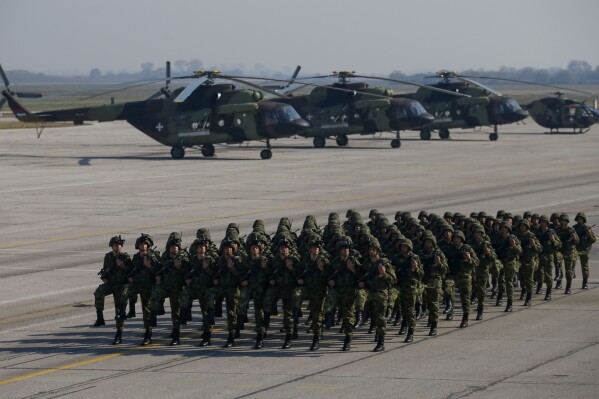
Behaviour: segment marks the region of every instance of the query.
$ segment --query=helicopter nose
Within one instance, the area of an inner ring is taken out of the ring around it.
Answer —
[[[309,122],[302,118],[300,118],[280,124],[276,126],[277,134],[281,137],[291,136],[299,134],[310,128]]]
[[[422,124],[429,124],[433,122],[435,120],[434,116],[429,113],[423,113],[418,115],[419,118],[422,122]]]
[[[527,111],[523,109],[519,109],[514,113],[515,117],[515,121],[519,121],[524,119],[528,117],[529,115],[528,111]]]
[[[296,134],[303,132],[309,128],[311,127],[310,123],[306,120],[302,118],[294,120],[290,124],[292,125],[292,129],[295,135]]]

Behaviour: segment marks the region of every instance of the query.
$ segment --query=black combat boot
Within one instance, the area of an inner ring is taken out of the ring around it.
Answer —
[[[325,330],[329,330],[332,326],[334,322],[334,315],[330,312],[329,312],[325,314],[324,323],[324,328]]]
[[[422,304],[418,303],[415,304],[416,316],[416,320],[420,320],[422,317]]]
[[[219,301],[218,299],[215,303],[214,317],[221,317],[223,316],[222,309],[222,299],[221,297]]]
[[[180,331],[178,330],[174,330],[173,332],[173,336],[171,341],[170,346],[178,346],[180,343]]]
[[[562,282],[563,276],[561,272],[562,271],[560,271],[556,278],[556,284],[555,289],[561,289],[562,287]]]
[[[544,300],[547,301],[551,300],[551,294],[552,288],[550,284],[547,288],[546,293]]]
[[[156,327],[157,325],[157,316],[156,312],[152,311],[150,314],[150,326],[152,327]]]
[[[291,347],[291,341],[292,337],[291,334],[286,334],[285,340],[283,345],[282,348],[283,349],[290,349]]]
[[[145,332],[143,340],[141,344],[141,346],[143,346],[150,345],[152,342],[152,329],[146,329]]]
[[[395,326],[396,326],[400,325],[401,321],[401,312],[398,310],[396,313],[395,318],[393,324]]]
[[[452,304],[449,310],[446,315],[446,320],[453,320],[454,312],[453,306]]]
[[[99,310],[96,311],[97,315],[97,319],[94,324],[94,325],[92,326],[97,327],[105,325],[105,321],[103,315],[103,311]]]
[[[117,330],[114,340],[113,339],[112,345],[117,345],[121,344],[122,340],[122,330]]]
[[[410,327],[408,330],[406,338],[404,342],[407,343],[413,342],[414,328]]]
[[[571,294],[571,281],[567,281],[566,284],[566,286],[564,294]]]
[[[158,307],[158,309],[156,313],[159,317],[160,316],[165,314],[164,304],[164,301],[160,301]]]
[[[437,334],[437,321],[432,321],[431,324],[430,330],[428,335],[431,336],[436,336]]]
[[[504,311],[505,312],[512,312],[512,299],[510,298],[508,298],[507,303],[507,305]]]
[[[320,334],[316,333],[313,338],[312,344],[310,348],[310,351],[315,351],[319,349]]]
[[[480,321],[481,320],[483,319],[484,304],[483,303],[479,303],[479,305],[477,309],[477,313],[476,320]]]
[[[262,349],[263,347],[263,334],[261,333],[257,333],[255,345],[254,344],[254,349]]]
[[[306,321],[303,325],[310,326],[312,322],[312,313],[310,312]]]
[[[445,298],[445,308],[443,312],[443,314],[447,314],[451,308],[451,299],[449,298]]]
[[[500,289],[497,296],[496,305],[494,306],[502,306],[503,302],[502,301],[503,297],[503,293]]]
[[[461,328],[465,328],[469,326],[469,320],[468,322],[469,314],[467,313],[463,313],[463,315],[461,323],[459,327]]]
[[[384,335],[380,335],[378,338],[377,344],[373,350],[373,352],[379,352],[384,350],[385,349],[384,342]]]
[[[537,284],[536,291],[536,295],[538,295],[542,293],[542,282],[538,282]]]
[[[129,300],[129,311],[126,316],[128,318],[126,319],[135,318],[136,316],[136,301],[132,300]]]
[[[526,299],[524,303],[524,306],[531,306],[532,294],[532,292],[527,292],[526,297]]]
[[[341,350],[344,351],[349,351],[351,347],[351,342],[352,338],[350,336],[346,335],[344,341],[343,346]]]
[[[234,334],[233,332],[229,332],[227,340],[224,346],[222,347],[226,348],[233,347],[234,345]]]
[[[243,325],[243,315],[238,315],[237,320],[237,322],[234,334],[234,338],[240,338],[240,330],[242,329]]]
[[[185,308],[181,308],[180,313],[180,317],[179,321],[181,325],[186,325],[188,320],[187,315],[187,309]]]
[[[406,332],[407,324],[406,320],[402,320],[398,335],[404,335]]]
[[[387,307],[385,312],[385,316],[384,316],[387,321],[389,321],[391,319],[392,315],[392,308],[388,307]]]
[[[582,288],[583,289],[585,290],[588,289],[588,279],[584,278],[583,277]]]
[[[526,294],[526,290],[524,288],[523,290],[522,288],[521,293],[519,300],[523,300]]]
[[[355,328],[359,328],[363,321],[363,312],[361,311],[357,311],[355,317],[354,329]]]
[[[369,328],[367,332],[369,334],[373,334],[376,329],[373,322],[371,321],[370,327]]]
[[[204,331],[202,335],[202,340],[199,344],[198,346],[200,347],[204,347],[212,345],[211,344],[211,331]]]

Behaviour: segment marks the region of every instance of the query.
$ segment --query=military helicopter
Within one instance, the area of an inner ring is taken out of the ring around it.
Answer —
[[[408,98],[416,100],[423,104],[424,108],[436,118],[431,125],[420,130],[420,139],[429,141],[432,131],[438,131],[440,139],[450,139],[450,129],[459,128],[465,129],[486,126],[494,126],[494,131],[489,136],[490,141],[496,141],[498,137],[498,125],[508,124],[520,121],[526,118],[528,114],[513,98],[502,96],[499,92],[454,72],[443,70],[428,78],[440,78],[439,82],[431,86],[436,88],[469,95],[465,98],[458,98],[434,91],[427,86],[420,87],[415,93],[397,95],[398,98]]]
[[[589,96],[593,93],[552,85],[514,79],[485,76],[469,77],[471,76],[463,76],[466,78],[487,79],[532,85],[546,87],[558,90],[552,93],[550,97],[545,97],[535,100],[528,104],[524,105],[525,108],[536,123],[543,127],[550,129],[550,133],[560,133],[559,129],[572,129],[572,133],[584,133],[590,129],[593,124],[599,122],[599,113],[596,102],[594,107],[590,106],[583,101],[582,102],[566,98],[564,92],[558,91],[562,90],[581,94]]]
[[[71,121],[75,124],[81,124],[85,121],[104,121],[125,120],[140,131],[162,144],[171,147],[171,156],[175,159],[183,159],[186,149],[201,146],[201,152],[206,157],[215,156],[215,143],[240,143],[246,141],[264,141],[267,147],[259,153],[262,159],[270,159],[272,155],[270,140],[297,135],[310,127],[309,123],[302,118],[291,105],[270,101],[262,101],[264,97],[262,91],[250,90],[236,90],[232,82],[242,83],[251,87],[259,87],[238,77],[222,75],[219,71],[198,71],[190,76],[170,78],[170,63],[167,62],[166,77],[166,85],[146,100],[90,107],[45,111],[33,113],[28,110],[16,100],[15,96],[26,97],[20,93],[13,93],[9,88],[9,81],[2,70],[2,76],[6,89],[1,93],[19,121],[40,123],[42,131],[48,122],[63,121]],[[194,79],[193,83],[184,88],[178,88],[171,93],[169,86],[172,79]],[[229,82],[224,84],[215,84],[215,80],[224,80]],[[42,132],[38,130],[38,137]]]
[[[383,78],[358,75],[353,71],[334,71],[331,75],[317,76],[295,80],[295,84],[276,92],[283,94],[291,94],[303,86],[315,86],[309,94],[272,99],[274,101],[291,105],[306,119],[310,122],[311,127],[299,135],[305,137],[312,137],[314,147],[321,148],[325,146],[327,138],[335,136],[337,145],[345,147],[348,143],[348,135],[353,134],[368,135],[376,132],[395,131],[397,136],[390,142],[392,149],[401,147],[400,131],[417,129],[431,124],[434,119],[417,100],[406,98],[394,98],[391,90],[379,87],[371,87],[365,82],[349,82],[353,78],[387,80]],[[468,95],[450,92],[442,89],[430,88],[429,90],[449,96],[469,97]],[[330,85],[320,85],[309,83],[326,78],[336,78],[337,82]],[[401,83],[419,86],[425,86],[416,83],[397,81]]]

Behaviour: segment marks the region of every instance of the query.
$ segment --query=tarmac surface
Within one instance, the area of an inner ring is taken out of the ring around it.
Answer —
[[[484,321],[471,320],[468,328],[459,330],[461,311],[453,321],[440,320],[438,337],[428,337],[424,319],[418,322],[414,343],[405,344],[396,327],[389,326],[385,352],[373,353],[373,336],[357,329],[351,352],[339,352],[343,338],[337,328],[327,331],[319,352],[307,351],[312,338],[303,327],[291,350],[281,350],[280,318],[275,319],[263,351],[252,350],[254,334],[249,326],[233,348],[224,349],[223,319],[218,319],[212,348],[197,348],[201,315],[194,306],[194,321],[183,327],[181,347],[169,347],[170,319],[162,315],[151,347],[139,347],[143,331],[138,302],[138,317],[127,321],[122,346],[110,346],[114,333],[114,308],[109,297],[105,307],[106,327],[94,328],[93,292],[100,282],[97,276],[110,237],[119,233],[126,239],[125,248],[132,256],[135,239],[142,232],[153,234],[161,251],[170,232],[182,231],[184,247],[191,243],[198,227],[210,227],[213,239],[221,240],[228,222],[240,223],[242,235],[249,233],[254,219],[263,219],[271,233],[283,215],[294,219],[294,228],[300,228],[306,215],[313,214],[323,227],[330,212],[357,208],[366,218],[371,207],[379,209],[392,219],[396,210],[437,212],[510,211],[517,215],[527,210],[540,213],[585,211],[591,225],[599,222],[599,126],[582,135],[551,135],[528,119],[526,125],[501,126],[499,142],[488,141],[489,128],[483,132],[453,131],[451,140],[420,141],[414,132],[402,133],[402,148],[390,149],[391,135],[351,136],[348,148],[338,148],[331,139],[325,149],[313,149],[310,140],[292,138],[273,142],[273,159],[265,161],[258,157],[263,144],[217,146],[217,158],[205,159],[198,151],[188,150],[185,160],[171,160],[168,147],[163,147],[126,124],[118,122],[46,130],[38,141],[33,130],[0,130],[0,398],[143,397],[200,398],[296,398],[401,397],[454,398],[557,397],[596,398],[599,391],[599,311],[598,246],[592,251],[590,289],[581,291],[580,264],[571,296],[557,289],[549,303],[536,294],[529,309],[516,299],[513,313],[506,313],[487,299]]]

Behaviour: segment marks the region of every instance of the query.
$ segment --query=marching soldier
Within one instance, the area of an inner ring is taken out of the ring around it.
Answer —
[[[523,219],[519,224],[518,228],[520,231],[520,240],[522,249],[520,273],[522,282],[522,291],[527,293],[524,306],[531,306],[532,292],[534,284],[534,275],[539,263],[539,254],[542,250],[542,246],[538,241],[535,235],[530,231],[531,225],[528,219]]]
[[[423,250],[420,252],[419,257],[422,263],[423,275],[423,282],[425,285],[427,304],[427,308],[429,312],[430,329],[429,336],[435,336],[437,333],[437,328],[439,308],[439,295],[442,288],[442,278],[447,270],[447,260],[443,252],[437,248],[435,236],[431,232],[427,232],[424,239]]]
[[[180,324],[181,298],[186,277],[189,271],[189,262],[187,252],[181,249],[181,235],[175,232],[170,235],[166,245],[166,250],[161,257],[161,269],[155,272],[157,283],[152,291],[151,300],[152,311],[156,312],[159,310],[161,301],[166,298],[169,298],[171,309],[171,317],[173,326],[172,335],[171,346],[176,346],[180,344]]]
[[[128,276],[131,265],[131,258],[127,253],[122,251],[125,240],[119,235],[111,238],[109,244],[111,251],[105,254],[103,264],[102,270],[98,273],[103,283],[98,287],[94,293],[97,318],[94,327],[105,325],[103,314],[105,297],[112,294],[114,299],[115,313],[115,317],[117,330],[113,344],[115,345],[121,343],[124,321],[126,318],[126,309],[128,294]]]
[[[566,285],[565,294],[571,294],[571,286],[578,253],[577,248],[580,241],[579,237],[575,230],[570,226],[568,226],[569,218],[567,214],[563,213],[559,217],[560,226],[556,231],[559,236],[562,243],[562,250],[564,261],[564,265],[566,280]]]
[[[135,247],[138,251],[133,257],[132,262],[132,268],[129,277],[129,289],[134,292],[136,296],[140,294],[142,308],[143,320],[145,331],[143,340],[141,344],[143,346],[148,345],[152,343],[152,336],[151,313],[150,301],[152,290],[156,282],[154,271],[160,268],[160,252],[151,248],[154,245],[152,236],[148,234],[143,234],[136,240]]]
[[[507,222],[503,222],[500,229],[501,235],[498,240],[496,252],[503,265],[503,279],[500,275],[500,283],[496,306],[500,306],[504,290],[507,296],[507,304],[504,312],[511,312],[513,303],[514,279],[519,270],[520,264],[519,260],[522,250],[520,243],[516,236],[511,235],[512,225]]]
[[[468,319],[470,311],[470,304],[472,285],[472,275],[473,271],[479,264],[479,260],[474,251],[469,245],[465,244],[465,237],[462,231],[457,231],[453,237],[453,246],[448,257],[448,266],[449,272],[446,283],[448,287],[458,287],[460,294],[463,315],[460,328],[469,327]],[[456,294],[451,293],[452,297]]]
[[[240,280],[241,258],[233,253],[236,248],[235,241],[227,238],[223,243],[223,252],[217,262],[217,271],[213,282],[216,289],[212,292],[217,293],[225,299],[227,315],[227,325],[228,337],[224,347],[227,348],[234,346],[234,337],[236,328],[239,328],[237,321],[237,308],[240,292],[239,293]]]
[[[378,241],[373,236],[368,247],[368,255],[364,261],[363,273],[360,279],[359,288],[366,288],[368,291],[368,300],[370,317],[376,329],[377,344],[373,350],[375,352],[384,350],[384,343],[387,321],[385,317],[385,313],[388,297],[388,289],[396,280],[395,270],[387,258],[381,258],[382,250]]]
[[[412,241],[408,239],[401,239],[399,243],[400,247],[400,255],[394,259],[396,270],[396,279],[400,286],[399,292],[400,296],[401,311],[403,318],[400,330],[400,335],[405,332],[405,327],[409,328],[404,342],[409,343],[413,341],[413,337],[416,320],[416,304],[418,293],[419,284],[424,272],[420,263],[418,256],[412,252],[413,248]]]
[[[549,228],[550,222],[549,218],[545,215],[540,215],[539,228],[537,235],[537,237],[542,247],[539,257],[539,270],[541,270],[540,278],[539,280],[540,284],[545,283],[546,285],[546,294],[544,300],[551,300],[552,281],[552,276],[554,269],[554,265],[556,254],[561,247],[561,242],[555,231]]]
[[[577,246],[577,249],[581,264],[583,281],[582,284],[582,289],[588,289],[589,267],[589,254],[593,244],[597,241],[591,228],[586,225],[586,215],[580,211],[575,218],[576,224],[574,228],[580,240]]]

